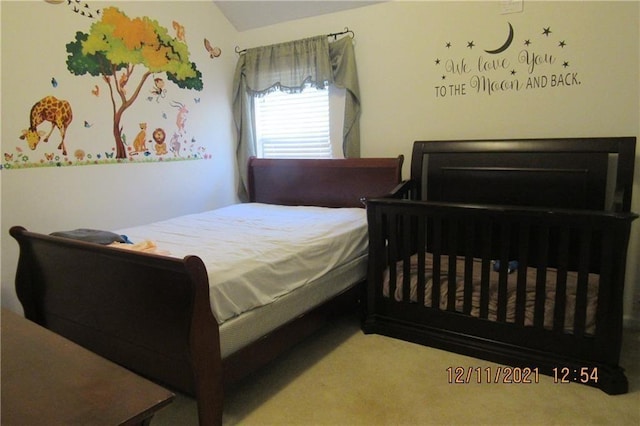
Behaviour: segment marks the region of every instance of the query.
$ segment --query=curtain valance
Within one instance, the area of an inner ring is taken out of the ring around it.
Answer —
[[[255,94],[267,93],[276,87],[289,92],[301,91],[304,85],[308,83],[317,88],[324,88],[333,82],[333,74],[329,52],[329,44],[326,36],[317,36],[315,37],[249,49],[241,56],[242,67],[247,89]]]

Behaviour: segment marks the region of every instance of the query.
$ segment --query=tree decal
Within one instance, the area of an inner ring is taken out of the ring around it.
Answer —
[[[153,74],[166,73],[168,79],[181,88],[202,90],[203,86],[200,72],[194,63],[190,61],[188,47],[184,42],[170,36],[167,30],[156,21],[146,17],[131,19],[115,7],[104,8],[101,20],[92,24],[89,33],[76,32],[75,41],[66,44],[66,49],[69,54],[66,62],[68,70],[75,75],[101,76],[108,86],[113,112],[113,130],[116,158],[126,158],[126,150],[122,135],[121,119],[124,112],[135,103],[146,80]],[[126,90],[125,86],[135,84],[131,80],[134,70],[139,66],[145,69],[133,91]]]

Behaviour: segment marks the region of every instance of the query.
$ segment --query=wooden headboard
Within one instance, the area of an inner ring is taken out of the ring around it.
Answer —
[[[249,201],[285,205],[309,205],[331,207],[364,207],[362,199],[388,195],[401,181],[403,155],[396,158],[309,159],[266,159],[250,158],[248,166],[249,188]]]
[[[416,192],[421,200],[482,204],[492,204],[617,211],[630,212],[636,137],[484,140],[434,141],[415,141],[412,155],[411,176],[416,185]]]

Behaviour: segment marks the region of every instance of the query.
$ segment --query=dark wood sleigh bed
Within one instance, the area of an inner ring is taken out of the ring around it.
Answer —
[[[224,358],[221,354],[220,328],[211,310],[207,269],[197,254],[179,258],[120,249],[88,242],[30,232],[17,225],[9,233],[19,242],[20,252],[16,278],[16,291],[27,318],[111,360],[173,389],[196,397],[200,425],[222,424],[224,389],[270,361],[321,326],[333,315],[342,311],[354,311],[362,292],[360,286],[364,276],[331,299],[290,320]],[[363,198],[383,196],[393,191],[400,182],[403,157],[384,159],[304,160],[271,160],[251,159],[249,166],[250,200],[258,203],[331,207],[364,207]]]
[[[378,333],[511,366],[499,377],[485,377],[479,368],[463,367],[454,378],[456,382],[532,381],[537,374],[552,375],[557,383],[573,382],[596,386],[610,394],[627,393],[629,384],[619,363],[622,334],[622,303],[625,269],[631,222],[638,216],[630,212],[635,152],[635,137],[528,140],[491,140],[415,142],[412,155],[411,178],[396,198],[372,199],[367,202],[370,245],[366,306],[362,328],[365,333]]]

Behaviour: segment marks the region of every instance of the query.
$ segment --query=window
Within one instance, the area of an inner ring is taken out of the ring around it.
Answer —
[[[337,158],[342,157],[341,141],[342,137],[342,123],[344,111],[344,90],[331,88],[327,89],[318,89],[307,85],[300,93],[288,93],[278,90],[269,93],[263,96],[254,98],[257,152],[258,156],[262,158]]]

